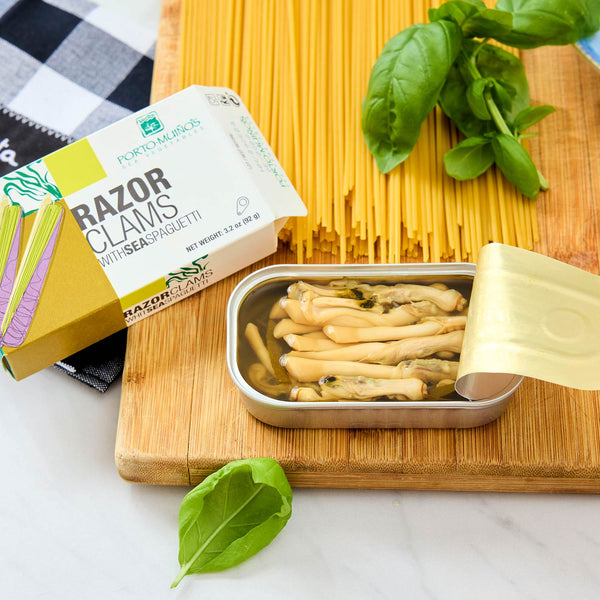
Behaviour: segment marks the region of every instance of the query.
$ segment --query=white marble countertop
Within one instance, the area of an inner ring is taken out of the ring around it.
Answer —
[[[190,598],[219,599],[391,598],[430,599],[597,599],[600,593],[600,525],[598,496],[395,491],[294,489],[293,517],[272,544],[241,565],[220,573],[187,576],[175,590],[168,589],[178,570],[177,516],[181,500],[189,488],[136,485],[121,480],[114,464],[114,451],[121,385],[117,382],[103,395],[50,368],[23,381],[15,382],[3,374],[0,380],[0,457],[3,483],[0,492],[0,597],[12,600],[80,600]]]
[[[597,496],[393,491],[294,489],[293,517],[272,544],[245,563],[221,573],[187,576],[175,590],[168,589],[178,570],[177,516],[181,500],[189,488],[141,486],[121,481],[114,464],[114,451],[121,386],[116,383],[102,395],[50,368],[19,383],[0,373],[0,465],[3,481],[0,490],[0,597],[10,600],[99,600],[183,598],[268,600],[320,598],[339,599],[537,599],[600,598],[600,501]],[[150,26],[157,26],[160,0],[101,0]]]

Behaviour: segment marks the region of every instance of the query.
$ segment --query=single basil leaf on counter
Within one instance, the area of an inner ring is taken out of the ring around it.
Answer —
[[[461,28],[451,21],[441,21],[433,23],[413,25],[395,36],[387,43],[372,69],[367,92],[362,107],[362,129],[368,147],[375,159],[381,173],[387,173],[407,158],[417,141],[423,122],[436,103],[449,70],[461,47],[462,37]]]
[[[472,82],[467,89],[466,98],[469,105],[473,113],[478,119],[487,120],[492,118],[490,114],[485,100],[484,93],[487,89],[493,85],[493,80],[488,78],[481,78]]]
[[[512,183],[525,195],[535,200],[540,188],[541,183],[539,174],[532,160],[526,150],[512,136],[501,133],[491,138],[491,143],[495,162],[508,180]]]
[[[491,36],[502,43],[522,49],[534,48],[545,45],[562,45],[574,43],[580,39],[591,35],[600,28],[600,3],[596,0],[499,0],[496,6],[497,9],[511,12],[513,16],[513,24],[511,32],[495,34]]]
[[[516,130],[519,132],[523,131],[536,124],[550,114],[556,111],[552,105],[536,105],[538,106],[529,107],[518,114],[515,118],[513,124]]]
[[[175,587],[186,574],[217,571],[237,565],[255,554],[271,542],[286,524],[291,515],[292,492],[284,472],[278,463],[270,458],[254,458],[230,462],[204,480],[184,497],[179,512],[179,561],[181,569],[171,587]]]
[[[485,38],[508,33],[512,30],[512,13],[493,9],[488,9],[482,1],[476,0],[451,0],[442,4],[437,8],[431,8],[428,12],[429,20],[433,22],[443,19],[452,21],[460,26],[465,37],[476,37]]]
[[[518,58],[506,51],[498,47],[486,44],[481,47],[479,43],[473,40],[464,40],[464,50],[450,70],[445,83],[440,94],[440,105],[445,114],[454,122],[463,134],[469,137],[482,135],[495,129],[490,121],[477,118],[465,99],[470,82],[464,61],[469,60],[473,53],[477,51],[475,62],[477,69],[483,78],[493,79],[497,85],[501,85],[511,99],[510,109],[500,106],[506,110],[502,114],[508,122],[512,122],[518,113],[529,107],[529,88],[522,62]]]
[[[491,139],[481,136],[466,139],[444,154],[444,163],[447,173],[454,178],[460,180],[466,180],[475,178],[482,174],[494,164],[494,154],[491,145]]]

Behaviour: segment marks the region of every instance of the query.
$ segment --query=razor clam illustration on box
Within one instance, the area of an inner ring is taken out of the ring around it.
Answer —
[[[4,318],[16,276],[21,233],[22,208],[18,205],[11,205],[5,195],[0,201],[0,324]]]
[[[62,196],[42,161],[38,161],[1,179],[1,186],[5,195],[0,206],[0,344],[7,347],[17,347],[23,344],[32,322],[42,291],[57,241],[65,209],[55,201]],[[22,218],[32,212],[37,212],[20,264],[18,259]]]
[[[53,179],[44,162],[40,159],[24,167],[5,176],[0,179],[2,191],[9,199],[14,204],[18,204],[23,207],[25,214],[36,211],[43,200],[48,196],[56,200],[62,199],[62,195]]]

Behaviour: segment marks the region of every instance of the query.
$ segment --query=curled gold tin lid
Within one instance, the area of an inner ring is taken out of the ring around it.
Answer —
[[[494,397],[524,376],[535,378],[577,389],[590,390],[600,389],[600,277],[540,254],[493,242],[480,251],[474,283],[456,387],[461,395],[472,400]]]

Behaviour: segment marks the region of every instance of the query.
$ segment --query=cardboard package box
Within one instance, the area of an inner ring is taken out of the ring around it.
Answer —
[[[4,194],[0,210],[0,340],[3,366],[18,380],[28,376],[276,251],[279,231],[289,217],[307,215],[305,207],[240,98],[230,89],[193,86],[1,178],[0,193]]]

